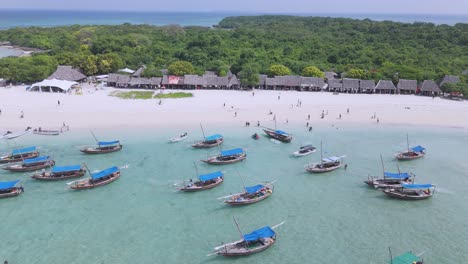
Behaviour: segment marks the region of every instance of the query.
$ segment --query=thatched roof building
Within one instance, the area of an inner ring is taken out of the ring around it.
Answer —
[[[433,81],[431,80],[424,80],[421,86],[421,94],[426,95],[438,95],[442,92],[438,85]]]
[[[375,88],[375,92],[378,93],[396,93],[396,88],[392,81],[386,80],[379,80]]]
[[[327,86],[328,91],[341,91],[343,87],[341,80],[337,79],[328,79],[328,88]]]
[[[301,81],[300,86],[301,84],[301,90],[314,91],[320,91],[326,87],[326,86],[325,82],[323,78],[311,77],[301,77]]]
[[[455,84],[460,82],[460,77],[458,76],[449,75],[445,75],[441,82],[440,81],[439,87],[443,87],[441,86],[447,83],[450,83]]]
[[[336,79],[338,78],[338,74],[334,72],[328,71],[329,72],[324,72],[325,76],[325,77],[327,80]]]
[[[360,80],[359,82],[359,86],[360,92],[369,93],[370,93],[374,92],[375,88],[375,84],[374,80]]]
[[[343,90],[347,92],[357,92],[359,89],[359,79],[345,78],[344,77],[342,81],[343,85]]]
[[[400,79],[398,84],[397,85],[398,92],[402,94],[415,94],[417,90],[417,81],[415,80],[410,80]]]
[[[54,73],[47,78],[50,80],[55,79],[59,80],[74,81],[72,82],[84,81],[87,77],[76,68],[69,66],[59,65]]]

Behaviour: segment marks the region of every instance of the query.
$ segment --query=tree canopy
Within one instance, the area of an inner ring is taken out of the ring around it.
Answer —
[[[283,65],[279,64],[275,64],[270,66],[267,72],[268,76],[272,77],[277,76],[282,76],[289,75],[291,74],[291,70],[287,67]]]
[[[325,76],[323,72],[318,68],[314,66],[306,66],[302,71],[301,75],[307,77],[318,77],[323,78]]]
[[[192,74],[195,72],[193,66],[190,62],[184,61],[178,61],[171,64],[168,69],[169,73],[173,75],[182,76],[186,74]]]

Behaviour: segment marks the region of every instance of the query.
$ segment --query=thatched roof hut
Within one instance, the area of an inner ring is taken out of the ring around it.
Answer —
[[[360,80],[359,83],[359,87],[362,92],[373,92],[375,88],[375,84],[374,80]]]
[[[375,92],[378,93],[394,93],[396,92],[396,88],[392,81],[388,80],[379,80],[375,88]]]
[[[54,73],[48,77],[49,80],[56,79],[60,80],[73,81],[75,82],[80,81],[84,81],[87,77],[76,68],[69,66],[59,65]]]
[[[300,84],[303,89],[310,90],[318,91],[324,89],[326,86],[325,82],[323,78],[311,77],[301,77],[301,79]]]
[[[397,88],[399,92],[404,94],[407,93],[416,93],[417,87],[417,81],[415,80],[410,80],[400,79],[398,85],[397,83]]]
[[[359,79],[345,78],[344,77],[342,82],[343,84],[343,89],[348,90],[352,90],[357,91],[359,88]]]
[[[449,75],[445,75],[441,82],[440,81],[439,87],[443,87],[441,86],[447,83],[450,83],[455,84],[460,82],[460,77],[458,76]]]
[[[437,95],[442,92],[438,85],[435,82],[431,80],[424,80],[421,86],[421,93],[425,95]]]
[[[342,84],[341,80],[337,79],[328,79],[328,90],[331,91],[339,91],[343,88],[343,84]]]
[[[328,71],[329,72],[324,72],[325,76],[325,77],[327,80],[336,79],[338,78],[338,74],[334,72]]]

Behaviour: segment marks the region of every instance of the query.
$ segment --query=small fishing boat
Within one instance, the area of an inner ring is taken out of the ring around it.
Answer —
[[[323,173],[332,171],[337,169],[343,166],[343,158],[346,156],[333,156],[325,158],[323,158],[322,142],[321,144],[321,161],[322,162],[318,163],[309,164],[305,166],[306,171],[313,173]]]
[[[293,156],[298,157],[305,156],[315,152],[316,150],[316,148],[314,146],[310,145],[306,145],[301,147],[300,148],[300,149],[294,152],[293,155]]]
[[[222,144],[223,142],[223,136],[219,134],[216,134],[212,135],[207,137],[206,136],[204,140],[196,143],[191,146],[194,148],[211,148]]]
[[[179,135],[181,136],[175,137],[170,139],[170,142],[173,143],[181,141],[187,138],[188,136],[189,135],[185,132],[186,133]]]
[[[416,255],[414,254],[410,251],[398,256],[394,257],[392,257],[392,254],[390,248],[390,261],[387,263],[392,264],[423,264],[424,262],[422,258],[420,257],[423,253]]]
[[[121,145],[119,140],[115,140],[117,141],[112,141],[106,142],[102,141],[96,143],[99,144],[95,147],[87,147],[80,150],[82,152],[88,154],[102,154],[114,152],[119,151],[121,150],[123,146]]]
[[[258,140],[260,138],[258,134],[256,133],[254,133],[251,137],[256,140]]]
[[[38,157],[29,159],[25,159],[22,163],[8,166],[3,169],[8,170],[12,172],[22,172],[33,171],[45,168],[54,166],[55,162],[56,161],[52,160],[49,156],[40,156],[42,157]]]
[[[435,185],[429,184],[405,184],[403,183],[401,187],[390,188],[382,189],[380,190],[388,196],[394,198],[406,200],[421,200],[426,199],[432,197],[435,191]]]
[[[20,180],[15,180],[17,181],[1,182],[0,183],[0,198],[5,198],[10,197],[17,196],[24,192],[24,190],[22,186],[16,186]]]
[[[263,129],[267,136],[276,140],[286,143],[288,143],[292,141],[292,135],[282,130],[276,130],[268,128],[264,128],[266,129]]]
[[[40,126],[38,129],[34,129],[33,132],[33,133],[37,135],[41,135],[52,136],[59,135],[61,131],[60,130],[46,129],[42,129]]]
[[[116,180],[120,177],[121,174],[119,168],[114,166],[104,170],[94,173],[90,173],[90,178],[89,178],[68,183],[70,188],[76,190],[90,189],[108,184]]]
[[[224,201],[224,203],[233,206],[246,205],[255,203],[263,200],[269,197],[273,194],[273,185],[269,183],[264,184],[259,184],[254,186],[248,187],[244,187],[245,192],[231,195],[226,197],[221,198],[229,198]]]
[[[234,242],[221,245],[222,246],[215,247],[213,252],[207,256],[214,255],[226,256],[231,257],[246,256],[261,252],[271,247],[276,241],[276,234],[273,229],[283,224],[284,222],[278,225],[273,227],[267,226],[257,229],[247,234],[243,234],[240,229],[238,224],[235,218],[234,219],[238,230],[241,235],[242,239]]]
[[[209,164],[216,165],[232,164],[246,159],[246,154],[243,148],[237,148],[235,149],[234,149],[223,151],[218,155],[207,159],[202,161]]]
[[[368,177],[368,179],[364,181],[368,186],[375,188],[388,188],[401,187],[402,182],[403,183],[407,183],[408,184],[413,182],[415,177],[415,175],[411,173],[405,173],[407,172],[401,173],[399,167],[398,168],[398,173],[386,172],[385,169],[383,161],[382,155],[380,155],[381,163],[382,167],[383,177],[375,177],[377,176]]]
[[[72,178],[76,178],[84,176],[86,172],[86,169],[81,165],[74,165],[70,166],[55,166],[49,171],[45,171],[41,173],[37,173],[32,175],[31,178],[39,180],[53,181],[60,180],[68,179]]]
[[[37,151],[35,146],[31,147],[19,149],[14,149],[11,153],[11,154],[0,157],[0,164],[5,163],[11,163],[20,162],[24,160],[25,159],[34,158],[39,156],[39,152]]]
[[[32,127],[27,127],[26,130],[18,132],[13,132],[9,131],[0,138],[8,139],[8,140],[17,138],[26,134],[30,132],[31,128]]]
[[[192,181],[194,180],[190,179],[188,184],[183,183],[185,184],[181,187],[177,189],[184,192],[193,192],[205,190],[213,188],[223,183],[224,179],[224,174],[220,171],[219,171],[207,174],[199,175],[197,181]]]
[[[425,156],[426,152],[425,153],[426,149],[425,148],[419,145],[411,148],[409,147],[409,143],[408,134],[407,136],[407,150],[405,151],[399,152],[396,154],[395,155],[396,159],[403,161],[412,160],[420,158]]]

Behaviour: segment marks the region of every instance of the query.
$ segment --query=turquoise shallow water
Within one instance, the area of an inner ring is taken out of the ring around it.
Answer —
[[[128,169],[122,169],[122,177],[109,185],[91,190],[78,192],[67,189],[66,182],[39,182],[28,178],[28,174],[16,174],[0,171],[0,181],[22,178],[26,193],[18,197],[0,200],[0,261],[6,259],[11,263],[244,263],[387,263],[389,245],[395,254],[410,250],[418,253],[423,251],[426,263],[467,263],[468,213],[467,198],[468,172],[468,131],[460,129],[381,127],[314,128],[313,133],[304,132],[306,128],[294,127],[282,127],[294,133],[292,144],[276,144],[263,137],[255,142],[249,135],[260,131],[256,128],[225,128],[205,127],[206,132],[221,133],[225,136],[224,149],[235,147],[247,147],[248,157],[245,162],[220,167],[198,164],[200,174],[222,169],[226,174],[226,181],[215,189],[197,193],[176,193],[173,184],[180,179],[188,179],[195,176],[193,161],[206,157],[208,151],[191,149],[188,142],[201,137],[201,133],[195,126],[189,133],[189,141],[172,144],[167,143],[168,138],[184,131],[165,130],[125,131],[94,131],[102,140],[118,138],[123,141],[124,151],[100,156],[88,156],[78,152],[79,146],[93,143],[93,137],[87,132],[72,132],[53,138],[28,135],[16,140],[18,146],[39,145],[42,153],[52,155],[59,165],[68,165],[85,161],[90,169],[103,169],[112,165],[122,166],[129,164]],[[406,131],[410,136],[410,142],[427,146],[428,156],[416,161],[399,163],[401,170],[415,173],[417,183],[430,182],[437,185],[436,194],[432,199],[416,202],[392,200],[377,191],[367,188],[362,182],[369,173],[379,175],[381,171],[379,154],[383,155],[387,170],[397,169],[391,154],[406,147]],[[267,251],[246,258],[230,259],[219,257],[206,257],[213,247],[240,238],[231,217],[236,216],[243,231],[247,232],[264,225],[274,225],[286,220],[284,225],[276,229],[279,241]],[[324,175],[306,174],[302,167],[309,161],[319,161],[319,152],[303,158],[293,158],[288,156],[302,144],[309,143],[319,146],[322,139],[325,155],[347,155],[348,168]],[[246,207],[228,208],[215,198],[242,190],[242,183],[235,170],[243,175],[247,184],[252,185],[264,180],[277,180],[274,194],[266,200]],[[14,144],[0,141],[0,151],[4,152]]]

